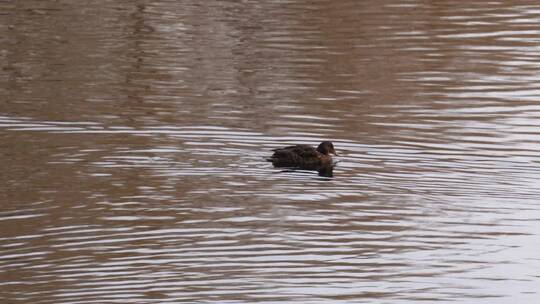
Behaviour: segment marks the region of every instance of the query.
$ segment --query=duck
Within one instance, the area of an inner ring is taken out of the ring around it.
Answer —
[[[289,167],[307,170],[326,170],[333,167],[333,162],[331,154],[338,156],[331,141],[323,141],[315,148],[309,145],[300,145],[288,146],[283,148],[273,149],[274,152],[272,156],[266,160],[272,163],[274,167]]]

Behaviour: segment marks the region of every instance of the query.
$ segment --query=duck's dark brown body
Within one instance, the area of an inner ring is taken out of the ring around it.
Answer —
[[[332,160],[330,153],[336,155],[332,142],[324,141],[315,149],[314,147],[307,145],[295,145],[273,150],[274,154],[267,160],[272,162],[275,167],[291,167],[309,170],[319,170],[324,167],[332,166]]]

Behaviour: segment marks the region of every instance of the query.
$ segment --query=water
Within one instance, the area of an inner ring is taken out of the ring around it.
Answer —
[[[492,2],[410,1],[119,1],[33,1],[0,1],[0,191],[0,298],[9,303],[409,303],[419,302],[530,303],[538,300],[540,233],[540,172],[540,126],[540,6],[533,1]],[[279,170],[264,160],[274,148],[297,143],[317,145],[323,139],[332,140],[340,156],[332,178],[319,177],[316,172]]]

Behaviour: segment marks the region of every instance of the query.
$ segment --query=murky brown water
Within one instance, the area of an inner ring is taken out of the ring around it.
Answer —
[[[0,1],[0,298],[5,303],[416,303],[421,300],[474,303],[532,303],[539,300],[540,262],[540,7],[537,1],[308,1],[28,1]],[[323,178],[312,172],[282,172],[263,160],[271,149],[294,143],[316,144],[323,139],[333,140],[340,156],[333,178]]]

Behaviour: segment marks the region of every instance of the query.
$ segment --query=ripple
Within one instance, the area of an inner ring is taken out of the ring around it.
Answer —
[[[276,2],[156,3],[125,4],[117,1],[79,6],[31,1],[0,5],[10,16],[3,38],[0,116],[0,155],[5,162],[0,179],[0,296],[7,301],[45,303],[167,303],[190,302],[221,303],[316,303],[452,301],[474,301],[480,303],[533,302],[537,296],[539,259],[532,254],[538,251],[539,144],[538,27],[540,12],[536,6],[474,1],[459,5],[415,1],[315,3],[290,0]],[[332,178],[323,178],[311,171],[275,169],[266,159],[274,148],[294,144],[315,144],[332,139],[340,155]]]

